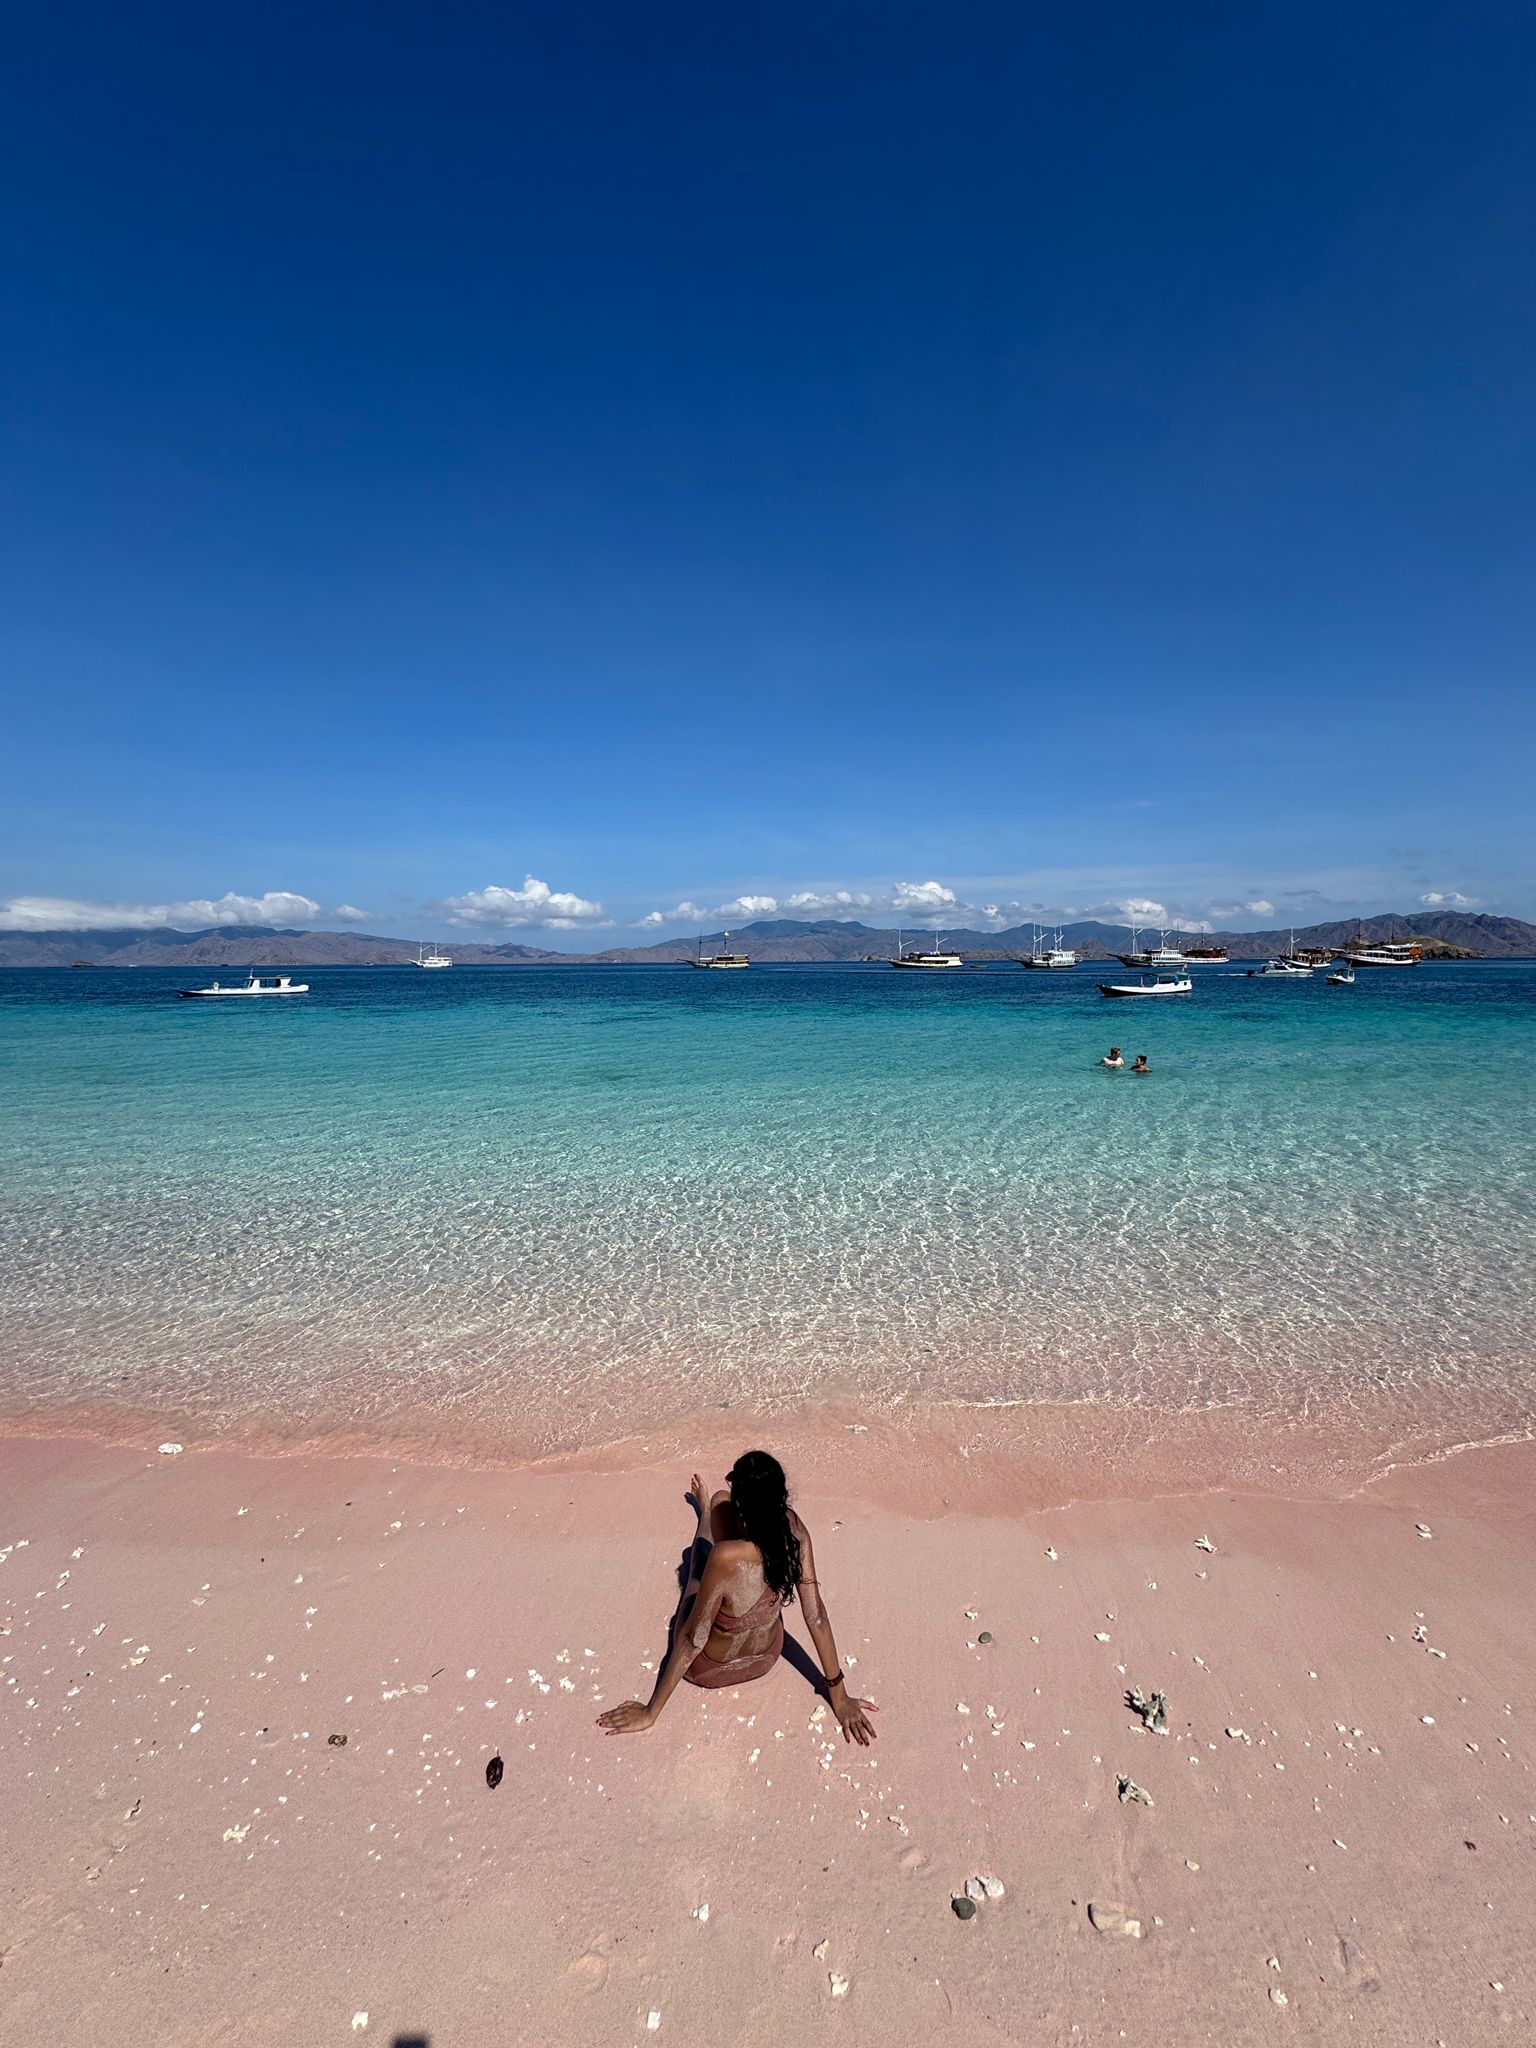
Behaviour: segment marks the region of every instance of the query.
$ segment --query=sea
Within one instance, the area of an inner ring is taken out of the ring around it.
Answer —
[[[307,997],[231,1004],[178,1001],[186,970],[0,971],[0,1428],[156,1441],[371,1449],[511,1462],[589,1451],[732,1408],[760,1418],[835,1415],[848,1430],[913,1418],[1027,1434],[1047,1414],[1114,1421],[1117,1442],[1179,1416],[1221,1415],[1278,1470],[1277,1443],[1363,1429],[1377,1465],[1399,1450],[1529,1435],[1536,1426],[1536,961],[1443,963],[1361,973],[1355,987],[1249,978],[1240,965],[1196,969],[1192,996],[1126,1004],[1099,997],[1100,967],[909,974],[881,965],[771,965],[723,975],[670,967],[307,969]],[[1145,1078],[1097,1065],[1111,1041],[1151,1062]]]

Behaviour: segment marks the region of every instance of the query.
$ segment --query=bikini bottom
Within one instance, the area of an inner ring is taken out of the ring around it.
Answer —
[[[682,1674],[686,1681],[700,1687],[713,1688],[743,1684],[766,1676],[778,1661],[783,1651],[784,1631],[780,1621],[776,1642],[770,1650],[759,1654],[715,1661],[702,1650]]]

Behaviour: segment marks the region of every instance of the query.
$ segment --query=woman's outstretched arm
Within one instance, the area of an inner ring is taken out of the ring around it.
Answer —
[[[802,1574],[799,1589],[801,1607],[827,1681],[829,1699],[846,1739],[866,1747],[877,1734],[868,1716],[878,1711],[875,1702],[854,1697],[847,1691],[827,1610],[817,1581],[814,1554],[809,1531],[796,1514],[793,1525],[802,1549]]]
[[[653,1726],[687,1668],[707,1643],[739,1545],[715,1545],[706,1563],[700,1588],[691,1609],[675,1629],[672,1649],[659,1675],[649,1702],[627,1701],[598,1717],[598,1724],[610,1734],[646,1731]]]

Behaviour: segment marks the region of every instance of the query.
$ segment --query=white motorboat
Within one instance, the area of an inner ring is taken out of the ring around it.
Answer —
[[[437,970],[451,968],[454,964],[453,958],[439,951],[434,947],[430,951],[423,945],[418,952],[418,957],[414,965],[419,968]]]
[[[1041,928],[1037,926],[1031,955],[1020,960],[1021,966],[1032,969],[1058,969],[1075,967],[1078,963],[1075,950],[1063,947],[1062,942],[1063,935],[1061,929],[1056,930],[1054,944],[1047,946],[1043,943]]]
[[[1356,974],[1353,967],[1347,964],[1342,967],[1328,974],[1326,980],[1329,985],[1346,986],[1353,986],[1356,980]]]
[[[1100,995],[1115,998],[1169,996],[1187,994],[1193,990],[1193,980],[1187,975],[1160,974],[1150,978],[1144,977],[1139,983],[1123,984],[1098,984]]]
[[[890,965],[897,968],[931,970],[957,970],[963,967],[961,954],[944,949],[940,944],[938,932],[934,934],[933,950],[903,949],[902,934],[898,930],[898,950]]]
[[[702,956],[702,933],[695,957],[688,962],[689,967],[704,970],[724,970],[747,969],[750,964],[749,957],[743,954],[730,952],[724,949],[710,956]],[[723,935],[724,948],[728,948],[730,933],[728,929]]]
[[[289,975],[259,975],[252,970],[244,984],[226,986],[216,982],[207,988],[178,990],[179,996],[186,999],[211,998],[242,998],[302,995],[309,992],[309,984],[294,983]]]

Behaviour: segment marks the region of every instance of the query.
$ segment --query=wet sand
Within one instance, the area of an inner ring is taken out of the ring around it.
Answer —
[[[1134,1492],[991,1465],[985,1448],[898,1476],[880,1435],[845,1417],[792,1467],[851,1683],[881,1705],[876,1749],[846,1750],[807,1679],[789,1664],[740,1694],[681,1691],[654,1732],[613,1740],[593,1725],[602,1707],[649,1689],[691,1524],[670,1442],[520,1472],[0,1440],[0,1899],[0,2043],[163,2044],[705,2042],[1242,2043],[1267,2037],[1471,2048],[1536,2034],[1536,1800],[1531,1611],[1536,1572],[1536,1445],[1487,1448],[1393,1471],[1346,1499],[1196,1489],[1151,1466]],[[1149,1734],[1123,1703],[1127,1687],[1167,1694],[1169,1734]],[[949,1901],[976,1874],[1006,1887],[962,1924]],[[1095,1929],[1089,1903],[1138,1919],[1140,1939]],[[1155,1803],[1120,1803],[1122,1773]]]

